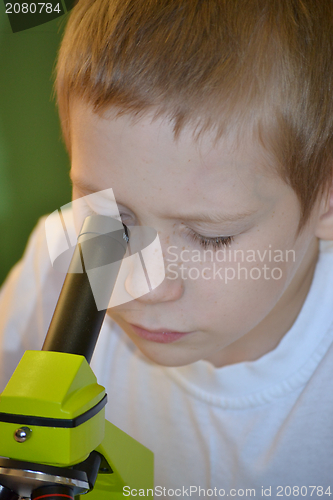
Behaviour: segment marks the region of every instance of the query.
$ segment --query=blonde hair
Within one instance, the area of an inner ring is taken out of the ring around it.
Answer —
[[[250,124],[265,148],[272,153],[277,170],[283,179],[293,188],[299,199],[301,210],[299,230],[304,227],[318,198],[328,193],[333,177],[332,161],[333,143],[333,100],[331,94],[333,86],[333,0],[79,0],[71,13],[59,53],[55,86],[63,132],[67,146],[70,151],[70,105],[74,97],[84,100],[98,114],[113,106],[119,114],[131,113],[135,116],[153,110],[156,116],[165,115],[172,120],[176,138],[187,123],[192,125],[197,137],[207,130],[215,130],[216,140],[233,128],[242,129]]]

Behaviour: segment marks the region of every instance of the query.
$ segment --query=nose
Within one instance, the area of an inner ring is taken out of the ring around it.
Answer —
[[[184,290],[184,284],[182,279],[177,275],[175,279],[175,273],[171,273],[165,265],[165,245],[162,244],[162,238],[157,237],[153,245],[136,254],[136,262],[132,265],[125,282],[125,290],[136,300],[142,303],[149,304],[179,300],[183,294]]]

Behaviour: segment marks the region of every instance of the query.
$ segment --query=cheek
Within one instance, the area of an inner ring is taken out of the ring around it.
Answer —
[[[197,271],[192,271],[192,277],[200,271],[205,274],[205,278],[201,276],[196,280],[187,280],[187,295],[189,307],[199,324],[206,324],[208,328],[222,329],[225,333],[229,332],[240,336],[249,331],[263,319],[274,307],[288,286],[295,272],[295,262],[271,262],[267,258],[261,262],[253,262],[241,261],[224,263],[220,262],[202,264],[196,266]]]

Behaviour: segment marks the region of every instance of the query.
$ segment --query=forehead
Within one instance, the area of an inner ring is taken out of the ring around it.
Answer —
[[[154,204],[158,200],[160,206],[181,203],[203,207],[216,202],[220,208],[230,212],[232,208],[244,210],[250,205],[254,208],[273,203],[278,189],[285,189],[286,185],[274,172],[264,151],[250,134],[237,139],[231,134],[214,144],[214,137],[206,133],[196,140],[190,127],[185,128],[175,141],[172,124],[165,118],[152,119],[152,115],[145,115],[135,120],[129,115],[116,116],[111,110],[102,117],[92,112],[85,104],[76,102],[71,113],[72,177],[81,183],[90,184],[97,190],[112,188],[117,199],[125,197]]]

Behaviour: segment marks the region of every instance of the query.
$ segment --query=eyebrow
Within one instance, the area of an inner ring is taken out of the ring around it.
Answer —
[[[209,214],[197,213],[199,214],[188,214],[176,213],[171,216],[165,216],[162,214],[157,214],[164,219],[169,218],[182,220],[192,222],[200,222],[220,224],[222,223],[235,222],[243,220],[249,218],[257,212],[257,210],[251,210],[232,214],[222,214],[218,212],[216,213],[209,212]],[[78,178],[75,178],[70,172],[70,179],[73,185],[77,186],[80,189],[85,192],[90,193],[101,191],[101,189],[93,186],[93,185]],[[120,203],[116,205],[125,206]]]
[[[199,213],[197,214],[181,214],[177,213],[171,218],[184,220],[192,222],[220,223],[236,222],[242,220],[246,219],[253,215],[257,211],[246,211],[246,212],[230,214],[213,213],[211,212],[208,214]]]
[[[73,174],[71,169],[69,173],[70,180],[73,186],[75,185],[76,186],[84,191],[91,193],[100,191],[100,189],[95,187],[91,184],[90,183],[85,181],[74,175]]]

